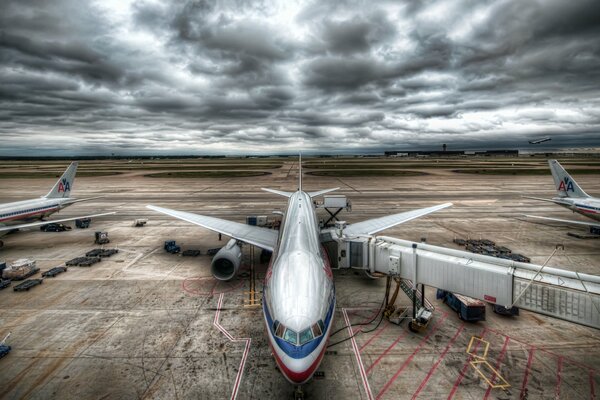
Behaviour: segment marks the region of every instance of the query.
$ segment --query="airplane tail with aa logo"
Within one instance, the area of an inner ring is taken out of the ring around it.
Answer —
[[[78,162],[72,162],[67,169],[56,183],[49,193],[44,197],[48,198],[69,198],[72,190],[76,172],[78,166]]]
[[[585,193],[576,182],[566,171],[557,160],[549,160],[549,164],[551,171],[555,184],[556,189],[559,197],[573,197],[578,198],[591,197]]]

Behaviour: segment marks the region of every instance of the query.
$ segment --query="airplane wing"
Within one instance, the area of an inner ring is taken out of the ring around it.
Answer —
[[[206,216],[149,205],[147,205],[147,208],[191,223],[225,235],[233,238],[259,247],[273,252],[278,239],[278,232],[270,229],[254,226],[244,224],[213,217]]]
[[[564,223],[569,224],[588,226],[596,227],[600,227],[600,222],[595,222],[597,223],[590,222],[571,220],[567,220],[554,218],[539,216],[530,215],[522,214],[523,216],[531,218],[540,219],[551,221]]]
[[[566,201],[561,201],[557,199],[550,199],[542,198],[527,196],[522,196],[523,198],[532,199],[536,200],[541,201],[551,202],[556,204],[569,206],[572,204]]]
[[[12,225],[0,226],[0,232],[4,231],[8,231],[16,229],[20,229],[33,227],[45,225],[52,223],[66,222],[78,219],[99,217],[103,216],[116,214],[116,212],[111,212],[107,213],[97,214],[92,215],[73,217],[53,220],[49,220],[23,224],[17,225]]]
[[[452,205],[452,203],[446,203],[440,205],[396,214],[369,220],[349,225],[348,227],[344,229],[344,233],[348,236],[363,235],[371,235],[380,231],[411,220],[448,207]]]

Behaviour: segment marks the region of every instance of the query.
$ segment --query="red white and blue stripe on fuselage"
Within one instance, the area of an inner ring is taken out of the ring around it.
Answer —
[[[55,204],[50,206],[36,207],[19,210],[15,211],[7,212],[0,214],[0,223],[4,222],[13,221],[29,220],[41,218],[49,213],[52,213],[59,210],[61,205]]]
[[[579,212],[587,214],[600,214],[600,207],[596,207],[587,205],[574,203],[574,206]]]
[[[330,297],[330,301],[327,313],[323,324],[324,326],[322,334],[318,337],[302,345],[294,345],[275,335],[275,329],[274,324],[266,299],[268,295],[263,296],[263,311],[268,332],[270,346],[271,346],[278,365],[287,379],[294,383],[301,383],[305,382],[312,377],[324,354],[333,318],[335,303],[335,289],[332,288],[333,293]],[[287,367],[285,363],[278,355],[275,346],[283,352],[287,356],[293,359],[299,360],[304,359],[312,355],[317,351],[321,351],[315,359],[304,371],[293,371]]]

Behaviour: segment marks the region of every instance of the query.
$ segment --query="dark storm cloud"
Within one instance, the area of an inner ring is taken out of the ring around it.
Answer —
[[[109,153],[121,150],[125,152],[273,152],[305,150],[361,150],[423,146],[438,142],[468,148],[479,146],[518,147],[533,135],[549,135],[556,146],[600,146],[600,9],[592,0],[528,2],[509,0],[501,2],[473,0],[441,1],[369,2],[356,0],[291,2],[190,0],[179,2],[145,0],[81,2],[73,0],[41,1],[4,1],[0,19],[0,155],[46,151],[53,155],[62,152]]]

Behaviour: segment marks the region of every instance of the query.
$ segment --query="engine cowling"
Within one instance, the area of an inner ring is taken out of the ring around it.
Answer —
[[[227,281],[233,278],[236,274],[241,263],[242,252],[235,239],[231,239],[228,243],[217,252],[214,257],[211,264],[211,271],[214,277],[219,280]]]

